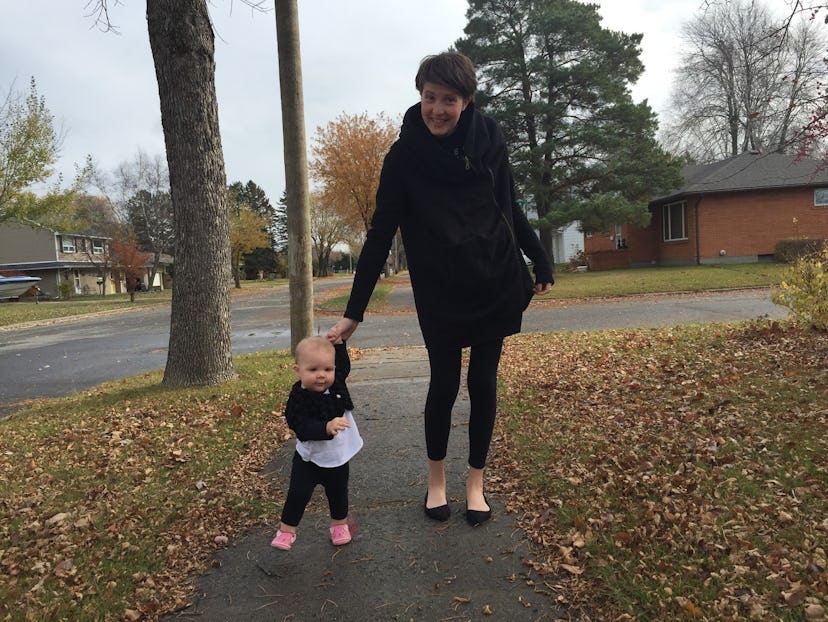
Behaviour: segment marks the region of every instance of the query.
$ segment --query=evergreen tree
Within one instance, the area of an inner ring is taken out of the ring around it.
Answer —
[[[264,231],[268,239],[268,245],[251,248],[243,254],[245,275],[249,279],[256,279],[260,273],[269,274],[277,272],[278,265],[278,219],[279,215],[278,211],[270,202],[265,191],[250,179],[246,184],[236,181],[228,187],[230,209],[232,219],[234,212],[237,217],[241,209],[248,209],[262,219],[265,224]]]
[[[236,181],[229,186],[229,190],[231,194],[231,203],[238,204],[243,204],[263,218],[270,220],[272,219],[275,211],[269,200],[265,191],[250,179],[246,184]]]
[[[288,240],[287,217],[287,199],[286,192],[283,192],[275,209],[275,224],[273,232],[274,242],[274,249],[279,255],[287,255]]]
[[[628,221],[644,224],[649,221],[648,202],[655,194],[680,186],[679,163],[663,151],[656,142],[657,119],[646,101],[634,104],[628,86],[636,81],[644,69],[639,57],[642,35],[617,32],[602,28],[597,5],[567,0],[470,0],[464,37],[456,42],[456,48],[470,57],[478,67],[480,88],[476,103],[501,123],[507,138],[519,193],[537,210],[541,239],[551,256],[554,230],[578,219],[586,232],[609,230],[614,224]]]

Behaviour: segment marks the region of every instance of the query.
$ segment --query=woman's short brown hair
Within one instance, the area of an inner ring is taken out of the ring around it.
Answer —
[[[418,92],[422,93],[425,82],[432,82],[458,91],[462,97],[469,99],[473,98],[477,85],[475,68],[471,60],[466,56],[458,52],[449,51],[425,57],[421,62],[420,66],[415,78],[415,85]]]

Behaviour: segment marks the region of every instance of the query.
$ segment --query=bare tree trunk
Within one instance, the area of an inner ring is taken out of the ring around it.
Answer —
[[[313,287],[309,205],[308,174],[305,131],[297,1],[293,0],[275,0],[275,14],[277,33],[286,184],[286,203],[288,238],[288,269],[291,304],[291,348],[293,352],[301,339],[313,333]]]
[[[240,270],[236,264],[233,264],[232,270],[234,285],[236,289],[241,289],[240,280]]]
[[[158,82],[162,124],[165,140],[176,235],[175,262],[175,282],[173,287],[169,349],[163,384],[171,386],[197,386],[217,384],[235,378],[231,352],[229,219],[227,206],[226,179],[219,129],[215,85],[214,40],[206,0],[147,0],[148,31]]]

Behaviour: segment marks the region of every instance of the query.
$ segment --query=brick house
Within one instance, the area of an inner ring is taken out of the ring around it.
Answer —
[[[686,165],[682,171],[686,183],[679,190],[650,201],[651,223],[643,228],[629,224],[617,225],[614,231],[587,235],[584,244],[589,268],[595,270],[629,267],[734,263],[748,263],[773,259],[778,240],[803,237],[828,239],[828,171],[818,161],[806,159],[796,161],[793,155],[748,153],[707,165]]]

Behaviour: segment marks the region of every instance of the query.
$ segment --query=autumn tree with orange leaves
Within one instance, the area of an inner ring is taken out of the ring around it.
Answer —
[[[152,254],[141,251],[134,234],[130,233],[117,235],[112,239],[110,254],[113,270],[121,273],[130,296],[130,301],[134,302],[136,289],[146,273],[146,266]]]
[[[332,206],[353,226],[368,230],[375,207],[375,195],[384,158],[397,135],[397,127],[383,112],[372,118],[366,114],[350,115],[344,113],[323,127],[317,127],[311,151],[312,157],[310,168],[312,179],[319,184],[319,190],[325,197],[325,203]]]

